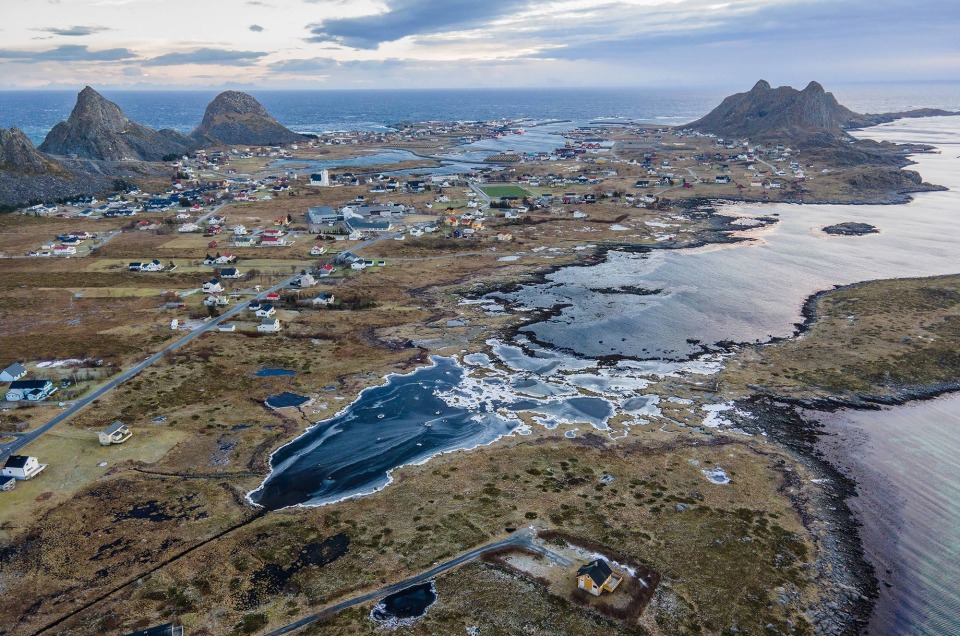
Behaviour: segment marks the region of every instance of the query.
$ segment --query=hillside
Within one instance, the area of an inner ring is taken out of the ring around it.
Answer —
[[[105,98],[88,86],[79,93],[76,104],[67,121],[58,123],[48,134],[38,149],[49,154],[107,161],[160,161],[164,156],[182,153],[196,145],[192,140],[174,131],[166,129],[157,131],[130,120],[117,105]]]
[[[227,91],[218,95],[207,107],[201,125],[190,136],[200,145],[238,144],[249,145],[273,145],[302,142],[306,138],[288,129],[274,119],[256,99],[245,93],[234,91]]]

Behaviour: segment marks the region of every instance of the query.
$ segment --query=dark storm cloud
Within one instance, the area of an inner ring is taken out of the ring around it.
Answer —
[[[60,62],[113,61],[130,60],[138,57],[135,53],[125,48],[106,49],[94,51],[83,45],[64,45],[45,51],[31,51],[4,49],[0,49],[0,59],[10,60],[21,63]]]
[[[331,19],[309,26],[312,36],[307,39],[311,42],[331,42],[358,49],[376,49],[381,43],[395,41],[408,36],[434,34],[450,30],[460,30],[480,26],[505,15],[516,13],[530,5],[533,0],[488,0],[481,2],[474,0],[447,0],[440,4],[433,0],[388,0],[386,12],[374,15],[346,18]]]
[[[252,51],[240,51],[206,48],[202,48],[189,52],[170,53],[143,61],[143,66],[172,66],[194,64],[213,64],[233,66],[249,66],[254,64],[269,53]]]

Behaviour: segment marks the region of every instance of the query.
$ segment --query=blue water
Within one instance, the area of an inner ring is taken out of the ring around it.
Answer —
[[[260,368],[254,375],[257,377],[265,377],[288,376],[293,376],[297,374],[297,372],[293,370],[278,368]]]
[[[319,423],[298,439],[277,450],[271,458],[271,474],[259,489],[250,494],[251,500],[272,510],[298,504],[318,505],[378,489],[389,483],[389,471],[401,465],[419,462],[441,452],[489,443],[510,432],[515,425],[490,412],[476,412],[463,408],[451,407],[437,396],[437,391],[447,391],[455,387],[463,377],[463,370],[450,358],[433,358],[434,366],[420,369],[409,375],[392,375],[385,385],[365,390],[357,401],[336,417]]]
[[[281,123],[300,132],[319,132],[335,130],[378,130],[404,120],[487,120],[510,118],[589,120],[596,118],[620,118],[668,124],[688,122],[701,116],[717,105],[725,95],[751,88],[737,85],[697,89],[686,88],[542,89],[277,91],[261,90],[250,91]],[[154,128],[170,128],[187,134],[201,121],[206,106],[219,91],[213,90],[181,91],[130,91],[102,90],[102,94],[119,105],[134,120]],[[862,112],[885,112],[920,107],[960,108],[960,82],[865,84],[828,86],[845,105]],[[19,127],[38,144],[53,125],[67,118],[75,101],[77,91],[0,91],[0,128]]]

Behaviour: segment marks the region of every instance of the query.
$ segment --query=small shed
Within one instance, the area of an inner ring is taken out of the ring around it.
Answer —
[[[13,477],[0,477],[0,491],[4,492],[13,490],[16,486],[16,479]]]

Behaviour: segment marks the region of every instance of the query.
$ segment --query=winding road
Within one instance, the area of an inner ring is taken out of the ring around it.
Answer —
[[[525,547],[534,551],[566,561],[563,557],[551,553],[535,543],[536,533],[534,528],[524,528],[507,538],[480,546],[462,554],[419,574],[399,582],[332,605],[318,612],[300,619],[276,630],[265,633],[261,636],[278,636],[289,634],[317,621],[354,606],[359,605],[393,594],[411,586],[424,583],[449,570],[473,560],[485,553],[509,546]]]
[[[267,294],[276,292],[290,285],[300,274],[294,274],[248,300],[238,304],[218,317],[212,319],[199,328],[171,343],[161,350],[117,376],[112,378],[88,395],[75,402],[44,424],[31,431],[19,435],[17,439],[0,446],[0,462],[4,461],[60,424],[68,420],[90,404],[134,377],[163,358],[168,354],[180,348],[244,311],[252,302],[264,299]],[[386,234],[363,241],[349,251],[355,251],[384,239],[392,238],[393,234]]]

